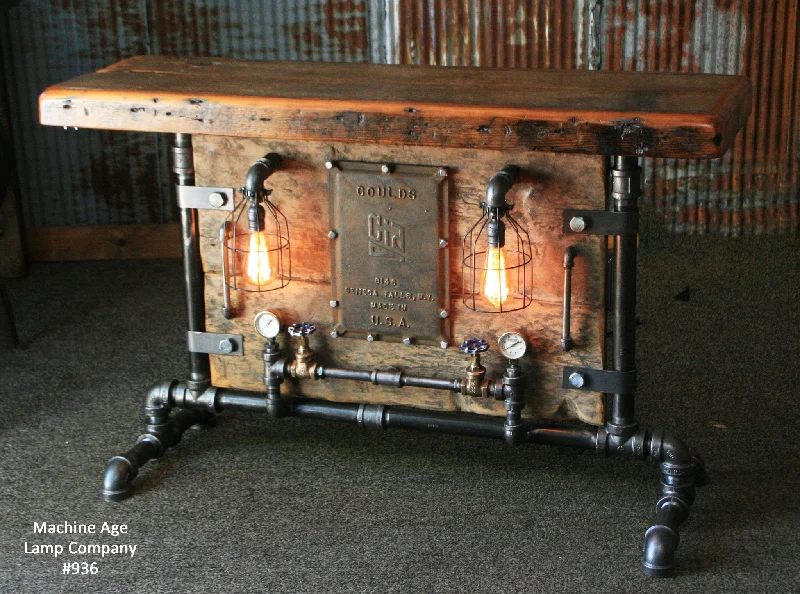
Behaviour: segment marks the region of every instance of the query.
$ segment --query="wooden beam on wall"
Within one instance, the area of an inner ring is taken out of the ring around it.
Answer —
[[[181,257],[180,225],[176,224],[132,224],[128,225],[83,226],[64,226],[35,228],[27,230],[26,236],[29,260],[35,262],[128,259],[168,259]]]

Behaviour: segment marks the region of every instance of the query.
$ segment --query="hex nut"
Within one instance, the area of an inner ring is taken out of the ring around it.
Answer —
[[[569,382],[572,386],[576,388],[580,388],[584,386],[585,382],[584,376],[578,372],[573,372],[569,377]]]
[[[328,237],[331,239],[336,239],[338,236],[338,232],[335,230],[330,230],[328,233]]]
[[[339,333],[338,330],[335,329],[331,331],[330,336],[333,338],[337,338],[339,337]]]
[[[442,177],[446,177],[448,174],[448,173],[447,169],[443,168],[442,168],[437,171],[438,175]]]
[[[219,192],[214,192],[209,195],[208,201],[210,205],[215,208],[220,208],[226,204],[227,200],[226,196]]]
[[[443,349],[446,349],[448,345],[449,344],[445,341],[441,341],[440,343],[440,347]]]
[[[330,307],[334,308],[338,307],[339,303],[337,300],[332,300],[329,302],[330,306]]]
[[[335,166],[334,165],[332,161],[326,161],[325,164],[326,169],[330,170],[331,169]]]
[[[583,232],[586,228],[586,220],[582,217],[575,216],[570,220],[569,225],[570,229],[574,232]]]
[[[404,345],[409,346],[411,346],[413,343],[413,338],[409,337],[405,337],[402,341]]]
[[[442,248],[446,248],[448,245],[448,240],[445,238],[440,238],[439,241],[439,247]]]
[[[381,167],[381,172],[384,174],[389,174],[391,173],[391,169],[390,165],[387,164],[383,164]]]
[[[372,342],[375,341],[375,336],[372,334],[368,334],[367,337],[366,336],[368,342]]]
[[[439,317],[442,319],[446,319],[448,316],[448,312],[445,310],[441,310],[439,314]]]

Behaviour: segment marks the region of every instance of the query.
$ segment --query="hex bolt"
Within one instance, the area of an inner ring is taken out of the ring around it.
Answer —
[[[226,204],[227,200],[226,196],[219,192],[213,192],[208,196],[209,203],[212,207],[216,208],[220,208]]]
[[[446,319],[448,316],[448,312],[445,310],[441,310],[439,313],[439,317],[442,319]]]
[[[234,352],[236,348],[235,342],[231,339],[227,338],[220,341],[218,346],[219,350],[222,354],[230,354]]]
[[[339,333],[337,329],[333,329],[330,334],[331,337],[333,338],[337,338],[339,337]]]
[[[574,232],[583,232],[586,228],[586,221],[583,217],[575,216],[570,220],[569,225],[570,229]]]
[[[442,248],[446,248],[448,245],[448,240],[445,238],[440,238],[439,241],[439,247]]]
[[[329,302],[330,306],[330,307],[334,308],[338,307],[339,303],[337,300],[332,300]]]
[[[447,169],[443,168],[440,168],[437,173],[441,177],[445,177],[449,174],[448,173]]]
[[[580,388],[584,386],[585,382],[584,376],[578,372],[573,372],[569,377],[569,383],[575,388]]]
[[[372,334],[368,334],[367,337],[366,336],[368,342],[372,342],[375,341],[375,336]]]
[[[335,230],[330,230],[328,233],[329,240],[330,239],[336,239],[338,236],[338,232]]]
[[[381,172],[384,174],[389,174],[391,173],[391,169],[390,165],[387,164],[383,164],[381,167]]]
[[[445,341],[441,341],[440,343],[440,347],[443,349],[446,349],[448,345],[449,344]]]
[[[330,170],[331,169],[334,167],[334,163],[331,161],[326,161],[325,164],[326,169]]]
[[[409,346],[411,346],[413,343],[413,338],[409,337],[405,337],[402,341],[404,345]]]

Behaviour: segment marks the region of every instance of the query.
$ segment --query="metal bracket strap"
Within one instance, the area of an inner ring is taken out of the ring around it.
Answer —
[[[234,207],[234,198],[235,192],[233,188],[210,187],[177,185],[177,195],[179,207],[183,209],[205,209],[229,211],[233,211]]]
[[[198,353],[203,353],[219,355],[244,356],[243,343],[245,338],[241,335],[188,331],[187,334],[187,345],[189,352]]]
[[[562,211],[563,227],[563,232],[573,234],[600,235],[634,235],[638,233],[639,227],[638,211],[613,212],[602,210],[597,211],[566,209]]]
[[[628,394],[634,393],[636,389],[636,370],[624,372],[565,366],[563,370],[562,389],[576,389],[607,393]]]

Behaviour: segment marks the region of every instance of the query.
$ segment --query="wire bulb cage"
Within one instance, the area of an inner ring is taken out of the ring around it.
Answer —
[[[252,192],[243,187],[240,190],[241,200],[228,217],[222,227],[221,232],[223,248],[222,252],[224,281],[227,289],[248,292],[264,292],[284,288],[291,281],[291,262],[289,230],[286,218],[270,199],[271,191],[262,187],[258,191]]]
[[[513,206],[504,201],[499,205],[487,205],[486,201],[479,204],[484,213],[463,238],[462,253],[462,300],[465,306],[477,312],[488,313],[504,313],[523,309],[531,305],[533,284],[532,265],[532,251],[529,235],[509,213]]]

